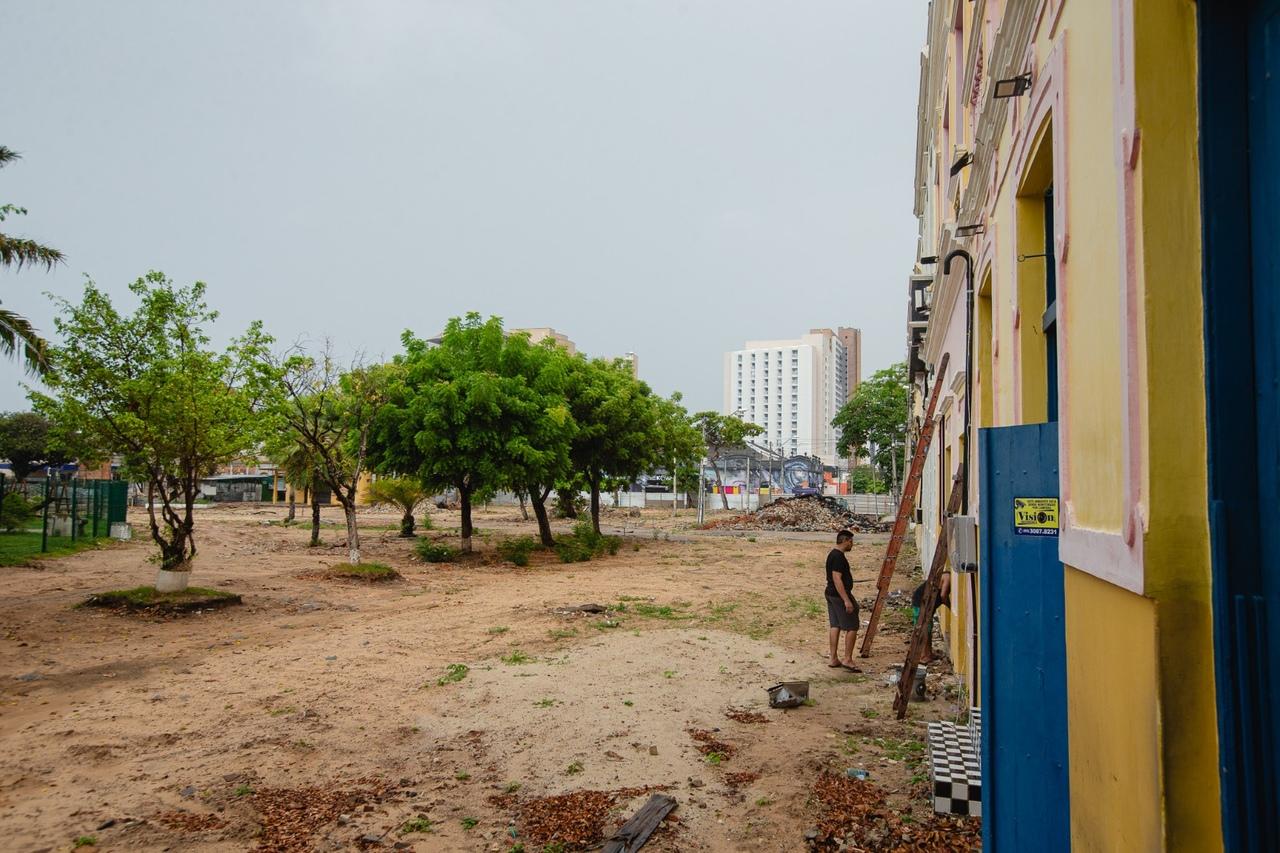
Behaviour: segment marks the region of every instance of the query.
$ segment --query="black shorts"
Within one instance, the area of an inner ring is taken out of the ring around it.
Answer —
[[[851,599],[854,605],[851,613],[846,611],[843,600],[837,596],[826,596],[829,621],[829,627],[838,628],[843,631],[857,631],[860,626],[860,616],[858,604],[856,599]]]

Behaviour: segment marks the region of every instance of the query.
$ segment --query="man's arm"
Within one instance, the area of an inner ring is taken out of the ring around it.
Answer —
[[[831,575],[833,583],[838,593],[844,604],[847,613],[852,613],[853,609],[853,604],[849,595],[845,590],[843,579],[839,571],[832,571]]]

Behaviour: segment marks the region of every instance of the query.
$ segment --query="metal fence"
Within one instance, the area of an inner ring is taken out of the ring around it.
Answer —
[[[0,502],[15,493],[21,496],[29,509],[34,510],[34,516],[26,519],[17,533],[39,534],[39,552],[46,552],[61,545],[110,535],[112,523],[126,522],[128,483],[117,481],[52,476],[41,479],[29,478],[22,484],[8,483],[0,478]]]

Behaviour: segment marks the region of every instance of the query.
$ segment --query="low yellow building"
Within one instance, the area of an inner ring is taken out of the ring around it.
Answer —
[[[932,0],[921,72],[915,201],[921,236],[913,276],[912,370],[917,428],[926,393],[941,384],[942,398],[920,493],[917,538],[927,564],[942,528],[948,484],[963,461],[968,468],[967,512],[978,519],[984,555],[1012,532],[1008,507],[983,505],[983,432],[1045,422],[1055,445],[1056,571],[1044,579],[1062,604],[1034,633],[1052,636],[1064,651],[1042,674],[1065,680],[1063,824],[1068,846],[1084,850],[1277,850],[1277,750],[1280,746],[1280,553],[1276,392],[1280,225],[1280,8],[1278,0]],[[999,751],[1030,720],[991,719],[983,685],[1000,685],[1001,649],[983,649],[983,636],[1018,646],[1033,635],[991,630],[1009,614],[983,611],[991,565],[974,574],[953,573],[951,610],[940,610],[959,683],[974,707],[984,707],[984,826],[991,849],[1011,849],[1008,833],[1035,826],[1025,803],[986,775],[1017,763]],[[1037,846],[1063,850],[1051,831]]]

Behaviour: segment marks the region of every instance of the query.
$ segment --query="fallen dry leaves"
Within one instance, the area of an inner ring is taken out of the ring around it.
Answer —
[[[337,820],[340,814],[352,812],[356,807],[370,801],[380,799],[391,787],[389,783],[373,778],[361,778],[350,783],[351,787],[260,788],[253,793],[251,801],[260,816],[262,832],[255,850],[264,853],[292,853],[311,849],[309,838],[323,827]]]
[[[818,823],[817,848],[834,849],[844,844],[842,849],[894,853],[959,853],[981,849],[981,821],[977,818],[960,818],[932,815],[924,821],[908,823],[887,808],[884,791],[872,782],[823,773],[814,785],[814,794],[823,808]]]
[[[725,713],[726,718],[734,721],[747,724],[761,724],[768,723],[769,719],[764,714],[744,709],[729,708]]]
[[[735,754],[737,749],[734,745],[718,740],[712,731],[694,729],[688,729],[688,733],[696,743],[696,749],[705,756],[715,753],[720,755],[723,760],[727,760]]]
[[[523,836],[538,845],[561,843],[566,849],[585,848],[603,840],[605,824],[610,814],[619,802],[659,790],[663,790],[668,786],[648,786],[639,788],[624,788],[611,791],[585,790],[527,800],[518,807],[519,825]]]

